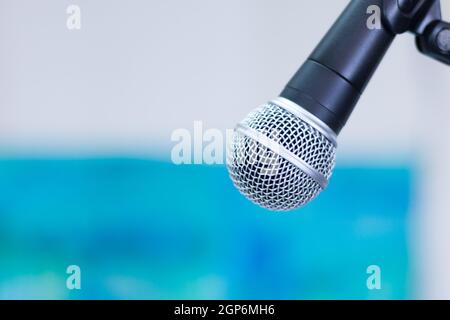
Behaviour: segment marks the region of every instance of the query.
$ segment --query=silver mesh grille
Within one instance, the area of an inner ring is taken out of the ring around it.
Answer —
[[[255,203],[270,210],[283,211],[294,209],[304,205],[315,198],[322,190],[324,186],[319,183],[315,176],[323,176],[326,181],[330,178],[335,162],[336,149],[334,144],[312,125],[273,102],[271,102],[253,111],[241,124],[242,126],[259,133],[276,143],[305,163],[315,175],[310,174],[283,156],[283,152],[268,148],[236,129],[228,154],[227,165],[232,180],[241,193]]]

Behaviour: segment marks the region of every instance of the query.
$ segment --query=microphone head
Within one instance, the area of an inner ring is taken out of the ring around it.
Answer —
[[[282,98],[277,98],[250,113],[247,118],[237,125],[227,153],[227,167],[231,178],[237,188],[243,195],[256,204],[264,208],[275,211],[286,211],[298,208],[313,200],[327,185],[335,164],[336,146],[336,135],[327,125],[304,109],[289,100]]]

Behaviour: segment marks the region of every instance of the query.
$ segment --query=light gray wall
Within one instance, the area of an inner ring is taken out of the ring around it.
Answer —
[[[75,150],[88,153],[113,151],[124,152],[165,153],[170,146],[170,134],[176,128],[192,128],[193,120],[203,120],[206,127],[230,128],[253,108],[278,94],[287,81],[297,69],[348,2],[344,0],[317,0],[313,2],[297,0],[189,0],[140,1],[106,0],[0,0],[0,146],[5,153],[21,150],[32,152]],[[409,152],[416,146],[416,128],[428,96],[419,93],[434,88],[444,91],[450,84],[449,78],[436,82],[437,77],[444,78],[445,68],[419,55],[415,50],[413,36],[407,35],[396,42],[384,61],[340,139],[340,155],[371,156],[402,154]],[[68,31],[66,27],[66,9],[69,4],[78,4],[82,10],[82,31]],[[417,77],[424,77],[425,88],[418,87]]]

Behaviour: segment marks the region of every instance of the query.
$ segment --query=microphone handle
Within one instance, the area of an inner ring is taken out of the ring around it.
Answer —
[[[352,0],[338,19],[303,65],[290,81],[281,94],[281,96],[298,104],[324,122],[338,135],[345,124],[369,81],[396,36],[381,24],[381,29],[368,28],[368,22],[374,12],[368,9],[375,5],[379,8],[379,17],[374,17],[380,19],[383,11],[382,0]]]

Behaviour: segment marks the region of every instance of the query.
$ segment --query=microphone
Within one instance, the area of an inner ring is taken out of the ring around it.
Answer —
[[[328,185],[335,163],[337,143],[337,137],[346,123],[360,97],[396,35],[411,29],[422,37],[420,22],[431,22],[430,16],[437,17],[436,0],[403,1],[399,0],[352,0],[313,52],[283,90],[279,97],[265,104],[249,114],[236,128],[227,155],[227,167],[233,183],[242,194],[257,205],[273,211],[286,211],[295,209],[305,205],[317,197]],[[369,18],[377,19],[377,12],[381,20],[381,14],[385,17],[378,28],[369,24]],[[440,50],[441,60],[444,54]]]
[[[336,135],[326,124],[290,100],[280,97],[264,105],[252,113],[236,127],[231,147],[227,154],[227,165],[230,176],[236,186],[242,194],[255,203],[270,210],[283,211],[294,209],[307,203],[315,198],[327,185],[335,164],[336,144]]]

